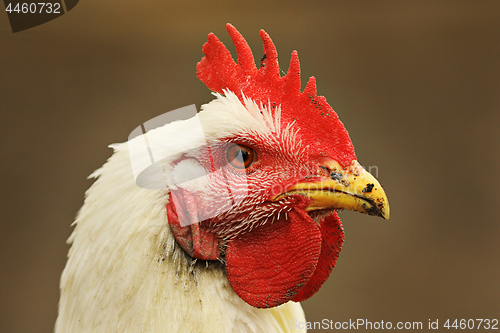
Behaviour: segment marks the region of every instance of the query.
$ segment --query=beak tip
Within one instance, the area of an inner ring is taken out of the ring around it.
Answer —
[[[390,209],[389,205],[387,201],[387,197],[385,197],[385,193],[384,192],[385,201],[384,199],[385,204],[380,204],[379,202],[379,216],[386,220],[389,220],[390,216]]]
[[[390,216],[390,209],[388,203],[384,206],[386,207],[381,207],[382,209],[380,211],[380,215],[383,219],[388,220],[389,220]],[[387,203],[387,200],[386,201]]]

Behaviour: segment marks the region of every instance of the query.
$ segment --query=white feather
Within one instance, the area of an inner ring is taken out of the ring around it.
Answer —
[[[291,328],[290,321],[305,322],[304,315],[300,304],[292,302],[270,309],[257,309],[247,304],[237,296],[229,284],[221,263],[213,261],[207,265],[194,262],[176,244],[167,221],[166,209],[168,189],[145,189],[136,185],[131,166],[129,154],[129,144],[113,145],[115,153],[102,168],[90,175],[97,179],[87,192],[84,204],[77,216],[75,229],[68,242],[72,244],[61,280],[61,295],[55,333],[85,332],[102,333],[120,332],[301,332]],[[274,119],[266,109],[262,110],[253,102],[247,99],[245,107],[234,94],[227,92],[225,97],[219,95],[199,113],[205,137],[193,137],[188,130],[193,126],[190,121],[176,122],[148,132],[149,143],[163,151],[156,152],[170,157],[164,161],[164,168],[161,172],[182,182],[183,173],[175,170],[171,163],[187,150],[198,147],[204,139],[211,140],[247,131],[255,131],[262,133],[279,132],[279,115]],[[194,172],[203,172],[193,161],[187,161],[180,166]],[[201,188],[207,184],[198,183],[192,185]],[[151,163],[146,159],[140,163]]]

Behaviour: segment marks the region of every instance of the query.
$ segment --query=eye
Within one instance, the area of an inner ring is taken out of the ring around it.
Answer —
[[[237,144],[230,144],[226,149],[226,157],[229,164],[236,169],[240,170],[244,170],[249,168],[253,164],[257,161],[257,154],[252,148],[245,146]]]

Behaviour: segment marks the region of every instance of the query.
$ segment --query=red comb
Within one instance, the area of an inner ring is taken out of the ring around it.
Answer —
[[[252,51],[243,37],[230,23],[225,26],[235,46],[239,61],[235,63],[225,45],[211,32],[208,36],[208,40],[202,48],[205,55],[197,65],[197,76],[210,90],[223,94],[223,88],[232,91],[243,101],[243,95],[265,105],[270,103],[273,108],[277,105],[281,105],[281,121],[283,125],[293,122],[300,128],[299,135],[302,143],[309,146],[309,151],[317,152],[318,156],[330,157],[336,159],[342,166],[347,167],[356,158],[351,140],[345,128],[334,111],[323,96],[317,96],[315,77],[310,78],[303,92],[301,92],[300,67],[297,51],[293,51],[288,72],[281,78],[276,49],[268,34],[261,29],[260,34],[264,48],[264,55],[261,61],[260,69],[256,68]]]

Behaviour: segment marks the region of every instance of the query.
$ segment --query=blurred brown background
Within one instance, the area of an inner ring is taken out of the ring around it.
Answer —
[[[1,204],[0,245],[0,332],[51,332],[57,313],[59,276],[65,264],[72,221],[91,182],[85,178],[112,154],[107,144],[125,141],[134,127],[164,112],[194,103],[199,106],[213,98],[196,76],[195,65],[202,58],[201,46],[212,31],[233,50],[224,23],[231,22],[243,33],[258,58],[263,54],[258,32],[262,27],[271,35],[279,51],[282,69],[286,71],[292,50],[298,50],[302,66],[303,83],[311,74],[317,77],[319,94],[325,95],[349,131],[362,165],[378,167],[378,175],[389,196],[392,213],[390,221],[348,212],[341,213],[346,231],[346,242],[335,271],[320,292],[303,304],[308,320],[348,321],[360,318],[375,321],[423,321],[452,318],[500,318],[500,225],[498,215],[500,184],[499,174],[500,154],[500,1],[306,1],[296,4],[286,1],[255,1],[237,4],[233,1],[123,1],[100,1],[83,1],[68,14],[39,27],[12,35],[5,12],[0,13]]]

